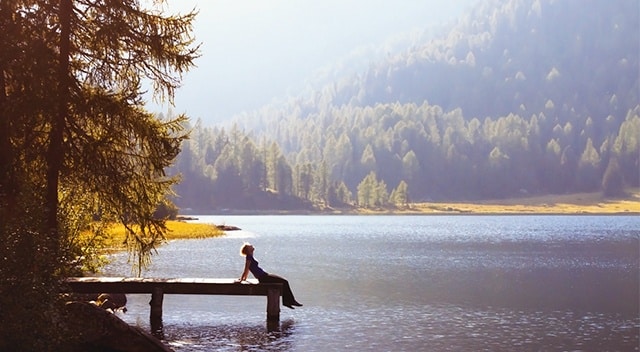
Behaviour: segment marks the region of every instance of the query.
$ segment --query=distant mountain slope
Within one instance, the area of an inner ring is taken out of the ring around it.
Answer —
[[[461,108],[467,118],[499,117],[514,113],[527,117],[544,110],[549,100],[560,107],[565,106],[579,114],[599,119],[618,111],[609,103],[615,95],[616,105],[629,108],[638,104],[638,39],[640,27],[637,1],[610,1],[586,0],[537,1],[482,1],[480,7],[450,32],[448,36],[408,50],[405,54],[377,65],[353,82],[351,92],[347,87],[337,90],[333,101],[339,104],[346,101],[362,106],[393,102],[420,103],[425,100],[446,110]]]
[[[265,171],[257,176],[260,187],[325,204],[337,201],[369,206],[423,199],[470,199],[503,197],[524,192],[537,194],[603,190],[614,194],[625,185],[637,186],[640,181],[640,94],[640,14],[636,0],[601,1],[597,0],[498,0],[481,2],[479,7],[441,37],[409,48],[402,54],[384,59],[360,74],[343,78],[308,95],[292,98],[284,104],[267,106],[257,111],[238,117],[233,139],[220,130],[212,131],[211,139],[225,139],[238,148],[237,141],[252,142]],[[216,184],[231,164],[242,164],[246,156],[211,146],[208,150],[209,179]],[[206,154],[206,142],[200,142],[200,154]]]
[[[637,0],[604,1],[594,0],[565,0],[561,1],[537,0],[514,0],[510,1],[483,1],[475,11],[461,21],[445,36],[408,49],[405,53],[375,64],[358,76],[345,78],[316,92],[311,100],[289,102],[309,113],[330,106],[349,104],[355,106],[372,106],[382,103],[409,103],[438,105],[446,111],[461,108],[467,118],[499,117],[514,113],[526,116],[543,111],[552,102],[556,107],[601,120],[612,113],[623,113],[638,104],[639,76],[638,72],[639,30],[640,26]]]
[[[461,108],[467,117],[505,116],[510,113],[536,113],[543,110],[548,101],[578,109],[577,113],[598,116],[608,114],[607,104],[615,94],[619,106],[635,106],[638,102],[638,34],[640,26],[637,0],[604,1],[594,0],[565,0],[561,1],[529,0],[497,1],[482,1],[477,9],[459,22],[446,36],[409,48],[405,52],[373,65],[365,72],[354,77],[348,77],[318,90],[310,107],[321,108],[323,104],[337,106],[348,104],[359,106],[372,106],[379,103],[421,103],[425,100],[446,110]]]

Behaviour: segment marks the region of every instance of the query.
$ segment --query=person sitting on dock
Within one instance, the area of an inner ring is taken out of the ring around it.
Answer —
[[[247,278],[250,271],[256,279],[261,283],[283,283],[283,289],[282,295],[283,299],[283,305],[294,310],[294,306],[301,307],[302,305],[295,299],[289,284],[286,279],[277,275],[267,273],[259,267],[258,262],[253,256],[254,250],[255,250],[254,246],[249,243],[244,243],[240,251],[241,255],[246,257],[244,270],[239,280],[241,282],[245,281]]]

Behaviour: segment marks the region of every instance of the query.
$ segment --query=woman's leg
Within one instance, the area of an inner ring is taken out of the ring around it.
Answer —
[[[298,303],[295,299],[289,284],[286,279],[277,275],[272,274],[268,274],[267,276],[260,279],[259,280],[260,283],[279,283],[283,284],[283,288],[282,297],[283,305],[287,306],[291,306]]]

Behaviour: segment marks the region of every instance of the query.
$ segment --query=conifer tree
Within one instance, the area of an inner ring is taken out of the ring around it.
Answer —
[[[71,233],[85,227],[93,216],[122,222],[128,230],[127,240],[140,268],[146,263],[153,248],[163,239],[164,221],[153,217],[156,207],[163,202],[174,180],[163,173],[178,153],[185,134],[183,130],[184,116],[169,120],[160,120],[144,110],[142,80],[150,81],[155,98],[171,102],[182,73],[191,67],[199,52],[190,33],[195,13],[177,16],[162,14],[160,0],[146,8],[137,0],[112,1],[100,0],[1,0],[0,5],[0,47],[0,163],[0,242],[5,243],[0,252],[0,284],[4,292],[0,300],[0,314],[12,314],[16,319],[0,328],[0,350],[8,350],[19,345],[22,350],[45,350],[55,348],[57,342],[50,340],[40,345],[38,321],[54,318],[44,310],[57,290],[56,277],[70,273]],[[16,317],[25,317],[36,333],[24,333],[29,329]],[[11,302],[7,296],[22,297],[26,303]],[[35,310],[41,319],[34,319]]]

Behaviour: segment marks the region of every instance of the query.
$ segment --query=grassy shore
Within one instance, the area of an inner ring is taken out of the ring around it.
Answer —
[[[221,236],[225,233],[217,228],[214,224],[194,223],[170,220],[166,222],[167,229],[166,240],[187,239],[205,238]],[[122,224],[114,224],[107,229],[107,237],[105,240],[105,247],[111,250],[118,250],[125,249],[124,241],[126,234],[126,230]]]
[[[630,189],[626,197],[614,199],[605,199],[601,193],[582,193],[562,195],[552,195],[492,200],[475,202],[415,203],[406,209],[401,209],[392,212],[399,214],[494,214],[499,215],[522,214],[564,214],[568,215],[575,214],[617,214],[640,215],[640,189]]]
[[[409,208],[389,210],[376,210],[360,209],[355,212],[359,214],[493,214],[500,215],[523,214],[564,214],[568,215],[583,214],[619,214],[640,215],[640,189],[629,189],[626,197],[615,199],[605,199],[600,192],[592,193],[583,193],[564,195],[551,195],[532,197],[515,198],[500,200],[479,201],[474,203],[466,202],[434,202],[412,203]]]

